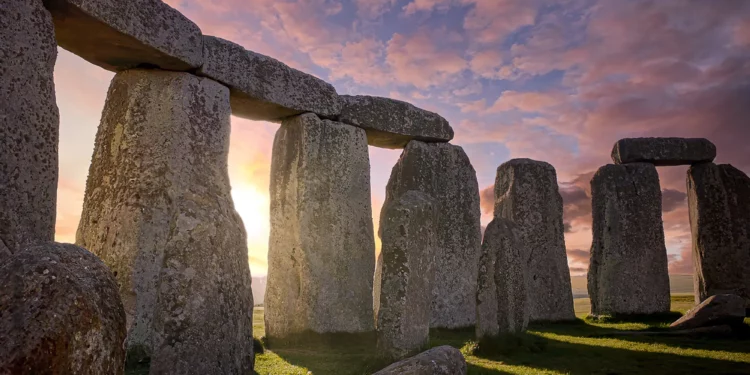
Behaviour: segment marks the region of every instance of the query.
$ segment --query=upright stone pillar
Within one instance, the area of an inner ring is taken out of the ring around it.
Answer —
[[[662,200],[658,173],[654,165],[648,163],[621,164],[600,167],[591,182],[593,217],[593,238],[588,276],[588,290],[591,301],[591,315],[644,314],[668,312],[670,308],[670,293],[667,257],[662,219]]]
[[[700,303],[711,296],[721,294],[737,294],[746,300],[746,309],[750,310],[750,179],[745,173],[730,165],[718,165],[711,163],[693,165],[688,171],[687,182],[689,211],[693,243],[694,282],[696,303]]]
[[[382,248],[376,266],[374,292],[375,301],[374,306],[377,325],[377,345],[379,354],[384,357],[399,360],[419,352],[427,346],[429,340],[431,297],[434,274],[436,234],[434,225],[436,208],[434,201],[430,196],[418,191],[409,191],[385,208],[380,223],[380,236],[382,240]]]
[[[42,0],[0,0],[0,89],[0,165],[0,260],[19,251],[27,245],[53,240],[56,215],[56,196],[58,173],[58,149],[59,115],[55,99],[53,71],[57,55],[57,48],[51,15],[44,7]]]
[[[513,159],[503,164],[498,168],[495,186],[495,198],[494,217],[507,219],[515,223],[518,227],[521,239],[527,250],[527,262],[530,321],[558,321],[575,319],[570,276],[564,239],[563,212],[563,204],[559,191],[555,169],[549,163],[525,159]]]
[[[457,328],[474,326],[476,318],[476,300],[478,264],[481,247],[481,232],[478,184],[475,171],[462,148],[446,143],[426,143],[418,141],[410,141],[393,169],[387,186],[385,208],[391,201],[396,201],[409,190],[422,191],[433,197],[437,206],[436,224],[437,242],[435,256],[435,278],[432,289],[431,327],[448,328]]]
[[[372,301],[375,255],[371,206],[370,169],[366,135],[364,130],[337,122],[322,120],[312,113],[285,119],[275,136],[271,172],[271,227],[268,258],[269,262],[268,281],[265,298],[265,322],[266,334],[272,345],[306,331],[320,334],[370,332],[374,330]]]
[[[252,296],[245,230],[231,199],[227,166],[230,126],[229,90],[217,82],[189,74],[154,70],[129,70],[118,73],[111,83],[98,133],[87,184],[82,216],[77,235],[77,244],[90,250],[104,260],[116,276],[127,316],[129,356],[146,355],[151,357],[151,373],[211,374],[218,373],[249,373],[252,369]]]

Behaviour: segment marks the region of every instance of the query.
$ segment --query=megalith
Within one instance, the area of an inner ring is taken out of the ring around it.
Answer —
[[[688,165],[704,162],[712,162],[716,156],[716,146],[708,140],[703,138],[626,138],[617,141],[614,146],[611,155],[615,164],[622,164],[646,162],[658,166],[665,166]]]
[[[58,159],[59,113],[56,104],[53,71],[57,55],[57,48],[52,19],[41,0],[0,0],[0,65],[0,163],[0,259],[16,252],[32,243],[53,241],[56,214]]]
[[[530,321],[555,321],[575,319],[570,276],[564,239],[563,212],[563,205],[558,186],[556,172],[553,166],[545,162],[523,159],[513,159],[498,167],[495,188],[495,198],[494,217],[507,219],[515,223],[518,228],[521,241],[525,244],[526,253]]]
[[[217,82],[185,73],[150,70],[129,70],[118,73],[111,83],[97,136],[87,183],[82,215],[77,234],[77,244],[88,248],[109,266],[115,274],[128,319],[128,356],[150,356],[152,374],[169,373],[194,374],[251,372],[252,366],[252,313],[253,305],[245,230],[231,198],[227,166],[230,126],[229,90]]]
[[[92,375],[107,374],[120,375],[124,374],[125,352],[122,344],[126,336],[125,315],[114,277],[105,264],[98,258],[86,250],[74,245],[49,242],[30,246],[18,251],[0,267],[0,336],[2,340],[0,347],[0,374],[71,374]]]
[[[696,303],[700,303],[712,295],[723,294],[735,294],[745,299],[747,309],[750,309],[750,178],[740,170],[728,164],[718,165],[711,163],[692,165],[687,174],[688,203],[693,246],[694,283]]]
[[[522,248],[523,244],[519,238],[518,228],[511,221],[501,218],[494,218],[487,226],[483,239],[478,278],[476,335],[477,339],[496,336],[502,333],[517,333],[525,331],[529,321],[526,261],[525,257],[526,251]]]
[[[444,345],[430,349],[414,356],[395,363],[385,368],[378,371],[374,375],[467,375],[467,366],[466,361],[461,351],[448,345]]]
[[[359,128],[328,120],[322,120],[313,114],[305,114],[284,120],[274,139],[271,173],[270,196],[271,227],[268,260],[268,278],[265,299],[265,330],[270,343],[278,343],[306,331],[317,334],[373,332],[374,328],[372,300],[375,263],[375,249],[372,218],[369,157],[365,132]]]
[[[434,249],[436,244],[435,219],[436,206],[433,199],[423,192],[409,191],[400,197],[399,201],[392,201],[381,216],[380,233],[382,248],[377,260],[375,275],[374,294],[375,301],[374,305],[377,334],[378,355],[393,359],[401,359],[425,349],[429,340],[430,311],[432,299],[431,289],[434,277]]]
[[[588,275],[588,291],[591,302],[591,315],[646,314],[668,312],[670,308],[670,289],[668,273],[668,263],[662,218],[662,201],[659,177],[655,166],[647,162],[621,165],[605,165],[598,170],[591,181],[593,234]]]
[[[478,264],[481,247],[481,232],[478,184],[475,171],[462,148],[446,143],[426,143],[418,141],[411,141],[404,150],[399,160],[393,169],[386,190],[385,208],[390,202],[399,200],[402,195],[411,190],[421,191],[433,197],[437,206],[436,222],[437,244],[435,248],[435,277],[432,289],[431,328],[457,328],[474,326],[476,318],[476,284],[478,272]]]

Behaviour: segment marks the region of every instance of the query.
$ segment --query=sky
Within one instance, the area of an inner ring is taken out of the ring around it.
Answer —
[[[530,158],[549,162],[556,168],[564,203],[567,254],[572,275],[585,275],[591,241],[590,179],[598,168],[611,162],[610,151],[619,138],[660,136],[706,137],[718,147],[717,163],[728,163],[748,173],[750,169],[750,1],[736,0],[285,0],[165,0],[200,26],[204,34],[228,39],[332,83],[340,94],[384,96],[407,101],[442,115],[451,123],[456,135],[452,143],[462,146],[471,158],[480,186],[483,225],[492,220],[492,190],[497,166],[512,158]],[[61,116],[60,141],[60,168],[56,240],[74,243],[96,131],[112,74],[60,49],[55,72],[57,100]],[[266,275],[269,225],[269,180],[272,140],[278,124],[232,118],[229,170],[235,204],[247,228],[250,266],[254,277]],[[692,274],[692,265],[684,167],[659,168],[663,197],[663,215],[670,274]],[[384,199],[386,181],[401,151],[370,148],[373,214],[377,219]]]

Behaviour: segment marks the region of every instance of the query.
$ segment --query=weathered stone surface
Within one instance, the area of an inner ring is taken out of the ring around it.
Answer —
[[[268,281],[265,298],[265,321],[266,335],[270,341],[309,331],[316,333],[356,332],[370,332],[374,330],[373,309],[373,272],[375,268],[375,256],[371,202],[369,155],[364,130],[344,124],[320,119],[315,114],[305,114],[284,120],[274,139],[270,189],[271,209]]]
[[[57,41],[60,46],[94,64],[111,71],[118,71],[137,67],[154,66],[169,70],[185,71],[195,69],[203,63],[201,30],[195,24],[179,12],[160,0],[43,0],[53,16]]]
[[[432,284],[434,279],[434,251],[436,244],[436,235],[434,223],[436,214],[436,204],[429,195],[416,191],[409,191],[401,196],[399,200],[390,202],[390,206],[384,207],[380,225],[380,235],[382,242],[382,249],[378,257],[374,289],[375,301],[374,307],[377,326],[377,343],[379,355],[399,360],[417,353],[427,346],[429,339],[429,332]]]
[[[498,168],[495,186],[495,199],[494,216],[507,219],[515,223],[519,229],[521,241],[525,244],[528,277],[529,305],[530,321],[555,321],[575,319],[571,286],[564,239],[563,206],[559,191],[555,169],[549,163],[525,159],[513,159],[503,164]]]
[[[591,315],[646,314],[668,312],[670,308],[670,290],[668,272],[668,263],[662,219],[662,199],[659,177],[655,166],[646,162],[621,165],[607,165],[600,168],[591,181],[593,227],[593,238],[588,275],[588,290],[591,301]]]
[[[693,165],[688,171],[687,178],[688,200],[693,247],[694,282],[696,303],[700,303],[710,296],[720,294],[735,294],[745,299],[746,308],[750,309],[750,179],[745,173],[730,165],[718,165],[711,163]]]
[[[712,162],[716,156],[716,146],[706,139],[700,138],[627,138],[617,141],[612,150],[612,158],[615,164],[621,164],[645,162],[660,166],[689,165],[704,162]]]
[[[465,375],[467,372],[467,367],[465,359],[459,350],[449,346],[445,345],[428,350],[420,354],[393,364],[375,373],[374,375]]]
[[[315,113],[322,117],[333,117],[339,114],[341,107],[336,91],[332,85],[320,79],[292,68],[275,59],[250,51],[235,43],[212,36],[203,36],[204,65],[198,70],[198,74],[214,79],[230,87],[231,91],[231,103],[233,114],[240,117],[256,120],[280,121],[287,117],[307,112]]]
[[[452,328],[468,327],[474,325],[476,318],[476,294],[479,258],[481,250],[481,232],[478,184],[475,171],[462,148],[445,143],[425,143],[417,141],[411,141],[404,150],[398,162],[393,169],[386,190],[386,200],[384,206],[388,206],[390,201],[396,201],[409,190],[421,191],[433,197],[438,208],[436,218],[437,245],[435,249],[435,279],[433,285],[433,298],[431,312],[431,327]]]
[[[702,327],[727,325],[732,326],[737,326],[742,325],[745,317],[745,300],[740,296],[729,294],[719,294],[710,297],[697,306],[691,309],[679,319],[669,326],[673,329],[693,329]]]
[[[526,261],[525,257],[526,253],[519,238],[518,228],[510,221],[500,218],[495,218],[488,225],[485,231],[479,268],[477,299],[477,310],[476,335],[478,339],[496,336],[501,333],[516,333],[525,331],[529,323]]]
[[[340,121],[363,128],[367,131],[368,143],[373,146],[395,149],[404,148],[412,140],[431,142],[447,142],[453,139],[454,132],[447,120],[435,113],[418,108],[409,103],[388,98],[367,96],[355,96],[341,95],[342,107]]]
[[[184,73],[149,70],[130,70],[116,74],[111,84],[98,132],[87,184],[82,216],[77,235],[77,243],[90,249],[107,263],[116,275],[128,320],[128,354],[142,352],[151,356],[151,373],[209,374],[220,373],[249,373],[252,368],[252,296],[245,230],[231,199],[227,166],[230,126],[229,92],[227,88],[211,80]]]
[[[113,275],[100,259],[87,251],[74,245],[48,242],[20,250],[0,268],[0,336],[2,340],[0,347],[0,374],[77,374],[86,375],[113,374],[124,374],[125,351],[122,345],[126,335],[125,316]]]
[[[56,196],[58,173],[58,154],[59,113],[55,100],[53,71],[57,55],[52,19],[40,0],[0,0],[0,88],[0,163],[0,257],[7,256],[34,242],[44,242],[53,240],[56,214]]]

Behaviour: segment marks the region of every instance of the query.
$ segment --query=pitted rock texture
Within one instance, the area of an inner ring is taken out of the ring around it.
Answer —
[[[465,359],[459,350],[450,346],[444,346],[436,347],[412,357],[393,364],[375,373],[374,375],[463,375],[467,374],[467,367]]]
[[[436,233],[435,229],[436,205],[433,199],[427,194],[416,191],[409,191],[383,209],[384,213],[381,217],[380,230],[382,249],[379,255],[376,267],[374,291],[375,301],[374,305],[377,330],[377,348],[380,356],[396,359],[401,359],[419,352],[427,346],[429,339],[429,332],[432,286],[434,278],[434,251],[436,244]]]
[[[628,138],[617,141],[612,150],[612,158],[615,164],[621,164],[645,162],[660,166],[690,165],[705,162],[712,162],[716,156],[716,146],[706,139],[700,138]]]
[[[204,65],[198,70],[198,74],[208,77],[223,83],[231,88],[231,103],[233,114],[247,119],[281,122],[284,118],[306,112],[311,112],[327,118],[335,117],[339,114],[341,107],[337,93],[332,85],[320,79],[292,68],[275,59],[250,51],[235,43],[212,36],[203,36]]]
[[[474,325],[476,318],[476,286],[478,271],[478,263],[481,250],[481,232],[478,184],[475,171],[462,148],[446,143],[425,143],[412,140],[407,146],[392,171],[386,190],[385,207],[410,190],[422,191],[434,198],[437,206],[436,225],[437,238],[435,274],[431,318],[431,327],[450,328],[468,327]]]
[[[265,297],[265,329],[270,342],[278,342],[293,335],[308,331],[318,334],[342,332],[351,333],[374,331],[373,308],[373,274],[375,267],[375,254],[372,217],[369,156],[364,130],[345,124],[319,119],[315,114],[305,114],[284,120],[275,137],[271,169],[270,197],[271,201],[271,227],[268,259],[269,263],[267,287]]]
[[[56,104],[53,71],[57,55],[57,49],[51,16],[44,7],[41,0],[0,0],[0,89],[0,165],[0,260],[32,243],[52,241],[54,237],[58,172],[59,111]]]
[[[116,275],[128,320],[128,353],[144,352],[151,357],[151,373],[209,374],[220,373],[249,373],[252,369],[252,298],[245,229],[232,203],[227,167],[230,125],[229,90],[217,82],[185,73],[145,70],[129,70],[117,74],[111,83],[96,140],[76,242],[101,257]]]
[[[593,238],[588,275],[588,291],[591,301],[591,315],[646,314],[670,312],[670,292],[667,256],[662,218],[662,200],[659,176],[654,165],[646,163],[621,165],[607,165],[600,168],[591,181],[593,228]]]
[[[694,282],[696,303],[700,303],[710,296],[720,294],[735,294],[745,299],[746,308],[750,309],[750,178],[740,170],[728,164],[722,165],[707,163],[692,166],[688,171],[687,178],[688,200],[693,247]]]
[[[746,313],[745,305],[745,301],[742,297],[731,294],[718,294],[708,298],[698,305],[692,308],[679,319],[671,324],[670,328],[677,330],[690,329],[705,327],[727,325],[735,327],[743,325]]]
[[[92,63],[110,71],[118,71],[139,67],[157,67],[167,70],[185,71],[197,68],[203,63],[201,30],[191,21],[179,12],[160,0],[43,0],[54,19],[55,29],[58,45]]]
[[[367,131],[368,143],[373,146],[394,149],[404,148],[412,140],[431,142],[447,142],[453,139],[454,132],[447,120],[435,113],[418,108],[409,103],[388,98],[367,96],[355,96],[341,95],[342,107],[340,121],[363,128]]]
[[[125,350],[122,344],[126,337],[125,314],[118,293],[117,285],[111,272],[101,260],[86,250],[74,245],[49,242],[30,246],[19,251],[0,267],[0,334],[2,340],[0,347],[0,374],[71,374],[92,375],[107,374],[120,375],[124,373]]]
[[[521,241],[525,244],[528,277],[529,305],[530,321],[558,321],[575,319],[571,286],[564,239],[563,212],[563,204],[559,191],[555,169],[549,163],[527,159],[513,159],[503,164],[498,168],[495,186],[495,198],[494,217],[507,219],[515,223],[519,229]]]
[[[488,225],[485,232],[482,247],[482,252],[479,264],[477,303],[476,337],[480,339],[484,337],[494,337],[501,333],[517,333],[525,331],[529,323],[526,259],[518,228],[510,221],[500,218],[495,218]]]

